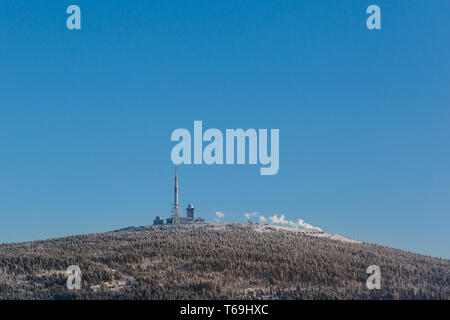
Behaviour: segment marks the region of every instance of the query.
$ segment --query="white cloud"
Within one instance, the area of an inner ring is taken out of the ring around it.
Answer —
[[[292,226],[297,228],[302,227],[303,229],[310,230],[322,231],[321,228],[312,226],[311,224],[305,223],[303,219],[299,219],[296,221],[290,221],[285,219],[285,215],[282,215],[279,217],[276,215],[273,216],[268,218],[270,219],[272,224],[276,224],[287,225]]]
[[[223,219],[225,215],[224,213],[217,211],[215,214],[217,218],[214,219],[214,221],[218,222],[222,221],[220,220]]]
[[[244,215],[249,221],[251,218],[252,217],[256,217],[258,214],[258,212],[252,212],[250,213],[244,213]]]
[[[262,223],[263,224],[268,222],[268,218],[267,220],[264,216],[260,216],[259,219],[260,223]]]
[[[224,213],[218,211],[215,213],[218,218],[220,219],[224,218]]]

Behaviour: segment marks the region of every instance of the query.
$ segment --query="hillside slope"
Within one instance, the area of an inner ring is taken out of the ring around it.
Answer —
[[[270,226],[239,224],[203,224],[192,226],[159,226],[131,228],[106,233],[83,235],[25,243],[0,245],[0,299],[227,299],[255,298],[261,299],[450,299],[450,260],[429,257],[413,253],[372,244],[364,244],[340,236],[311,235]],[[67,290],[66,285],[67,275],[65,271],[69,265],[78,265],[82,272],[82,290]],[[368,277],[366,270],[369,265],[379,265],[382,273],[382,288],[378,290],[368,290],[365,284]]]

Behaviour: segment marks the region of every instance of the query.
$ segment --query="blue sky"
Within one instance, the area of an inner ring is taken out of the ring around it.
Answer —
[[[449,2],[445,0],[427,1],[159,1],[40,1],[8,0],[0,3],[0,242],[24,241],[82,233],[101,232],[133,225],[149,225],[156,215],[169,216],[172,199],[173,175],[170,134],[176,128],[193,129],[193,120],[202,120],[204,128],[280,128],[280,170],[276,176],[259,176],[259,166],[180,166],[180,200],[183,207],[192,202],[200,215],[211,221],[216,211],[225,212],[224,221],[246,221],[243,213],[256,211],[265,216],[285,214],[290,221],[301,218],[326,232],[342,234],[361,240],[450,259],[450,107],[450,81]],[[71,31],[66,28],[66,8],[71,4],[80,5],[82,13],[82,31]],[[370,32],[366,27],[366,9],[371,3],[381,6],[382,30]]]

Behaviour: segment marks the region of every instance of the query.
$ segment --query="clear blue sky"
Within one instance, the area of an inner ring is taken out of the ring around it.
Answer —
[[[192,201],[200,215],[211,221],[216,211],[225,212],[224,221],[245,221],[244,212],[256,211],[265,216],[284,213],[289,220],[301,218],[326,232],[342,234],[361,240],[432,255],[450,258],[450,19],[450,2],[446,0],[422,1],[104,1],[43,1],[7,0],[0,3],[0,242],[24,241],[82,233],[101,232],[133,225],[149,225],[156,215],[169,216],[172,199],[173,181],[170,134],[176,128],[192,128],[194,120],[202,120],[205,128],[280,128],[280,172],[274,176],[260,176],[258,166],[181,166],[180,171],[180,198],[183,208]],[[382,30],[370,31],[365,27],[366,7],[377,3],[382,9]],[[66,7],[71,4],[80,5],[82,12],[82,31],[69,31],[66,27]]]

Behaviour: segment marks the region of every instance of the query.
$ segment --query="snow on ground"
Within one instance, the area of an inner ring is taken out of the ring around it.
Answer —
[[[298,229],[293,227],[289,227],[283,226],[254,224],[253,227],[255,231],[260,232],[269,232],[273,230],[280,230],[294,232],[299,232],[306,235],[315,237],[331,239],[332,240],[340,241],[348,243],[360,243],[362,242],[347,237],[335,234],[330,234],[322,232],[305,230],[306,229]]]
[[[321,238],[325,238],[338,241],[349,243],[362,243],[362,242],[343,236],[335,234],[330,234],[322,232],[296,228],[295,227],[281,226],[276,225],[266,224],[249,223],[248,226],[251,226],[254,231],[259,232],[270,232],[276,230],[292,232],[299,232],[306,235]],[[206,222],[204,223],[200,223],[173,225],[165,225],[160,227],[170,228],[174,227],[181,228],[204,228],[218,230],[225,230],[238,223],[216,222]]]

